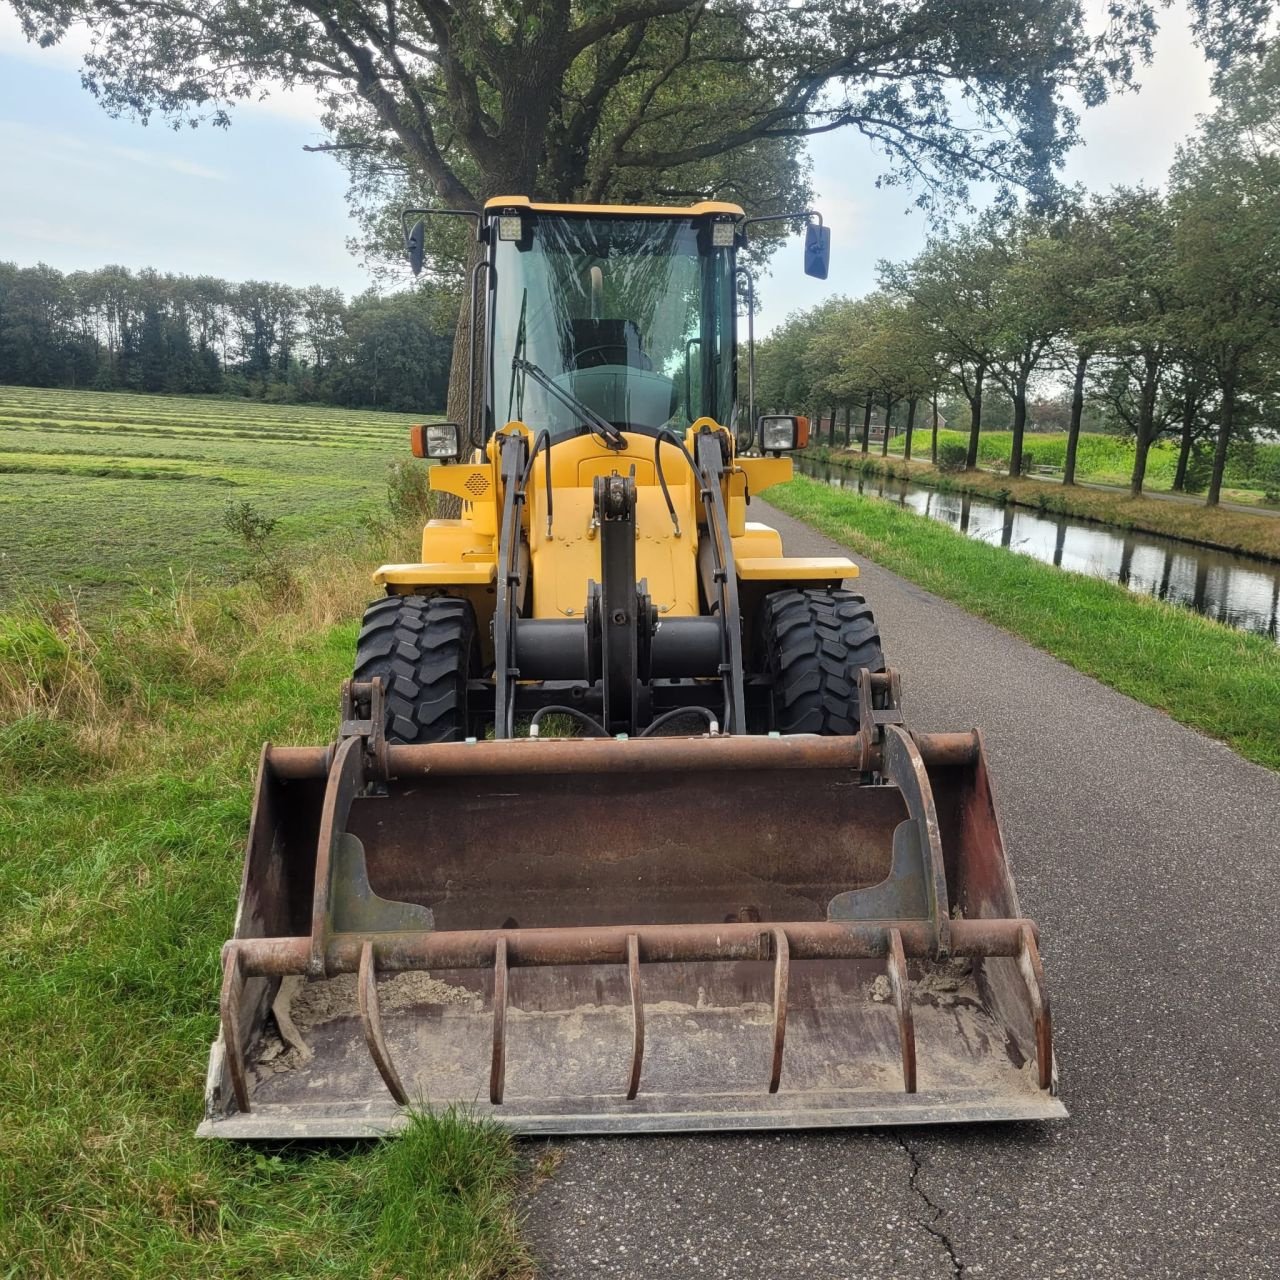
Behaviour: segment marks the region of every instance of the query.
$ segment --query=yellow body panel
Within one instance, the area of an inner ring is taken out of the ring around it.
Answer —
[[[792,459],[788,457],[760,457],[758,458],[738,458],[735,463],[745,476],[749,492],[753,494],[761,493],[776,484],[788,482],[793,478],[794,471]]]
[[[429,469],[429,483],[433,491],[453,494],[467,502],[480,502],[494,499],[496,480],[492,466],[487,463],[481,465],[460,463],[456,464],[436,464]]]
[[[825,581],[834,582],[859,576],[857,566],[843,557],[779,557],[736,557],[736,569],[740,579],[754,581]]]
[[[531,593],[525,605],[526,615],[539,618],[581,618],[587,599],[589,581],[601,581],[600,538],[593,524],[593,486],[597,476],[634,474],[637,486],[636,571],[662,616],[692,616],[702,611],[698,566],[698,523],[702,512],[698,486],[683,453],[668,443],[662,446],[662,469],[681,530],[678,538],[658,482],[654,436],[628,432],[629,449],[616,453],[590,433],[557,442],[549,452],[553,496],[551,537],[547,538],[546,453],[535,458],[522,518],[529,551]],[[431,488],[463,499],[461,519],[429,521],[422,535],[422,563],[382,566],[374,580],[392,592],[446,590],[473,600],[485,646],[496,590],[497,523],[501,500],[496,436],[472,462],[431,466]],[[748,496],[792,478],[790,458],[739,458],[727,477],[725,496],[738,579],[742,584],[745,627],[763,593],[795,583],[835,582],[858,575],[856,565],[839,557],[784,557],[780,535],[769,526],[747,521]],[[521,422],[511,422],[497,434],[523,433],[533,445],[533,435]],[[705,418],[685,435],[691,449],[697,428],[715,426]]]
[[[374,582],[391,587],[420,586],[450,586],[454,585],[471,587],[492,585],[496,576],[496,564],[492,561],[467,564],[449,563],[390,564],[381,566],[373,575]]]
[[[527,501],[533,585],[532,617],[580,617],[586,602],[588,580],[601,581],[599,534],[592,528],[595,477],[617,473],[627,475],[634,468],[637,485],[637,523],[636,567],[638,579],[645,579],[652,602],[663,613],[695,615],[700,611],[696,564],[696,494],[688,465],[675,448],[663,446],[663,470],[683,532],[678,540],[657,481],[653,458],[654,438],[629,434],[630,449],[620,453],[608,450],[592,435],[559,442],[552,450],[553,518],[551,540],[546,537],[545,459],[536,458]]]
[[[735,559],[742,557],[775,557],[783,554],[781,537],[775,529],[762,523],[748,522],[742,535],[733,538],[733,547]]]
[[[478,528],[475,520],[464,519],[433,519],[424,527],[422,542],[422,562],[434,564],[484,562],[496,564],[496,541],[493,535]]]

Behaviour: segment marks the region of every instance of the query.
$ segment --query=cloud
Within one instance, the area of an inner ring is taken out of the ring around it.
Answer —
[[[78,72],[85,56],[92,47],[92,37],[88,28],[82,23],[74,24],[57,44],[44,49],[26,39],[16,15],[4,8],[0,8],[0,55],[18,58],[37,65]],[[263,96],[234,103],[232,109],[275,116],[318,126],[323,109],[315,90],[305,86],[290,88],[270,83],[264,88]]]
[[[44,217],[31,217],[0,214],[0,235],[10,242],[26,241],[54,245],[63,251],[70,247],[102,253],[117,254],[124,246],[121,240],[79,222],[55,223]]]
[[[58,163],[71,164],[96,172],[117,171],[120,165],[109,163],[115,161],[211,181],[226,181],[228,176],[224,172],[177,155],[167,154],[163,151],[100,143],[91,144],[72,134],[18,121],[0,119],[0,146],[9,146],[35,153],[49,160],[55,152]]]

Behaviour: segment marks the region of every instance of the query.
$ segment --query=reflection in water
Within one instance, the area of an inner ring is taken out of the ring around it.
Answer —
[[[959,529],[969,537],[1005,547],[1065,569],[1119,582],[1135,592],[1187,607],[1233,627],[1280,639],[1280,565],[1247,557],[1197,547],[1158,535],[1116,530],[1064,516],[1041,514],[1011,505],[1002,506],[968,494],[949,493],[881,477],[868,477],[824,464],[800,460],[799,469],[836,487],[882,498]]]

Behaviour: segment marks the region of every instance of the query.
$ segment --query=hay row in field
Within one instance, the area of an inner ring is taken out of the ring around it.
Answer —
[[[22,595],[75,592],[88,604],[109,603],[189,575],[201,580],[226,581],[249,571],[253,554],[228,529],[223,515],[231,496],[276,523],[268,553],[289,560],[293,549],[318,537],[358,533],[363,522],[385,512],[389,464],[408,457],[406,428],[412,416],[187,398],[0,387],[0,604]]]
[[[22,387],[0,387],[0,409],[15,408],[59,414],[83,411],[95,417],[116,415],[129,420],[150,416],[181,420],[209,420],[230,417],[246,418],[259,423],[285,425],[296,422],[342,422],[374,426],[390,426],[416,421],[416,415],[385,413],[372,410],[346,409],[312,405],[280,405],[207,397],[167,397],[116,392],[70,391]]]

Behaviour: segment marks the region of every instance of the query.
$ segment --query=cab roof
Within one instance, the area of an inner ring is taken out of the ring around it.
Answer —
[[[608,205],[546,203],[532,201],[528,196],[499,196],[487,200],[484,205],[485,214],[502,209],[527,209],[539,212],[567,214],[645,217],[694,217],[719,214],[741,218],[746,215],[740,206],[728,202],[704,201],[688,206]]]

